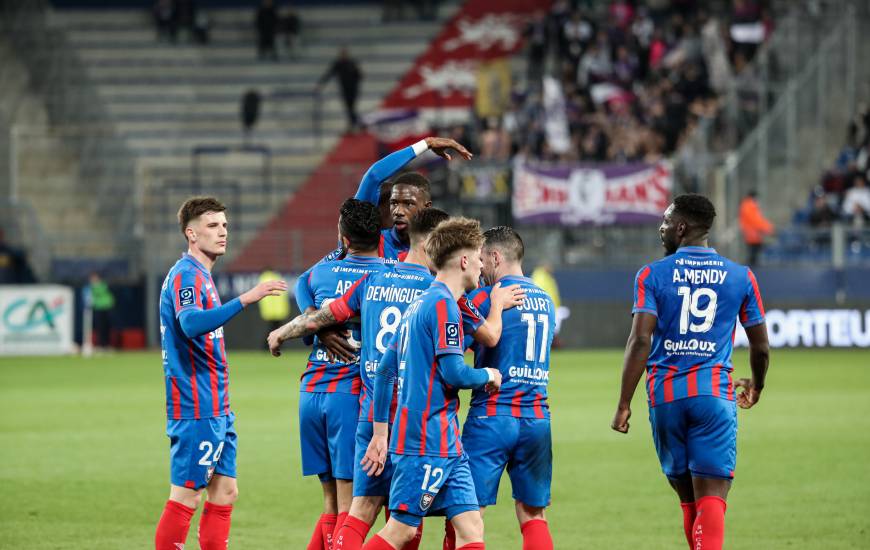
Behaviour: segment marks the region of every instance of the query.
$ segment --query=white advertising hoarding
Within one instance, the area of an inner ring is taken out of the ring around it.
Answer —
[[[0,355],[48,355],[72,353],[74,348],[73,343],[74,304],[72,288],[58,285],[0,285]]]
[[[767,329],[771,348],[794,347],[848,347],[865,348],[870,347],[870,310],[846,309],[795,309],[785,310],[773,309],[766,312]],[[735,334],[735,346],[744,347],[748,345],[747,337],[742,329],[738,329]]]

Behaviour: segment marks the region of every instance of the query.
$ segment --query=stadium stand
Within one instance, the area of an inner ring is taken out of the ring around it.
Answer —
[[[148,224],[151,213],[177,198],[208,186],[230,191],[240,204],[233,204],[238,219],[236,241],[239,245],[276,210],[338,141],[345,127],[343,107],[332,83],[320,97],[314,94],[315,83],[343,43],[360,62],[365,76],[358,108],[363,112],[374,107],[441,26],[439,21],[406,21],[388,27],[389,33],[378,27],[379,11],[365,5],[321,7],[302,6],[296,11],[304,23],[300,46],[287,62],[257,62],[253,9],[209,9],[210,43],[201,46],[182,39],[173,45],[157,39],[150,11],[138,9],[48,9],[46,18],[28,27],[31,35],[53,35],[52,50],[26,60],[29,72],[34,74],[46,58],[73,57],[76,63],[57,76],[67,94],[77,94],[78,104],[91,104],[86,116],[51,116],[46,124],[32,118],[19,136],[19,146],[26,140],[27,162],[19,163],[17,187],[36,209],[49,240],[55,240],[56,256],[71,258],[113,257],[124,253],[112,239],[119,212],[143,234],[172,234],[175,230],[171,216],[157,224]],[[58,208],[37,197],[53,196],[70,174],[78,174],[78,202],[64,206],[63,221],[56,224]],[[258,124],[246,137],[241,130],[240,111],[242,95],[256,89],[263,99]],[[64,134],[79,143],[91,144],[86,156],[79,150],[65,152]],[[450,4],[439,10],[443,21],[452,11]],[[55,167],[58,181],[54,181],[48,166]],[[59,101],[44,94],[46,104]]]

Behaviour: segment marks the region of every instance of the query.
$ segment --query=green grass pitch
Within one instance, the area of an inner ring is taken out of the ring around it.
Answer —
[[[159,352],[80,358],[0,358],[0,549],[139,549],[152,547],[155,526],[168,492],[168,440],[165,435],[164,397]],[[774,351],[767,389],[756,409],[740,412],[738,466],[727,515],[726,547],[732,549],[825,549],[870,548],[870,354],[863,350]],[[643,389],[637,391],[631,433],[626,437],[608,429],[618,391],[621,351],[555,352],[550,385],[555,457],[552,506],[548,514],[557,549],[637,549],[684,548],[679,506],[659,470],[650,435]],[[301,477],[296,410],[302,355],[294,352],[275,360],[264,353],[234,353],[230,349],[232,402],[240,438],[238,468],[241,495],[234,511],[231,548],[304,548],[321,506],[318,481]],[[509,482],[504,479],[499,504],[486,512],[486,536],[489,549],[520,549],[521,543],[511,501]],[[440,549],[441,519],[427,522],[423,549]],[[748,375],[746,353],[736,353],[737,375]],[[196,548],[194,526],[187,547]]]

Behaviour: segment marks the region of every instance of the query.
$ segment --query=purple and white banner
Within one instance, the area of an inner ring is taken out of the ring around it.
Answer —
[[[570,225],[593,224],[597,225],[618,224],[638,224],[658,221],[670,202],[673,185],[672,168],[665,162],[650,164],[641,163],[617,165],[578,165],[543,167],[519,162],[514,165],[513,188],[513,216],[517,222]]]

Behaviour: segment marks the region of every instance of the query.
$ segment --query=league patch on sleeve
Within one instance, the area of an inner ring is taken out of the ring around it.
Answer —
[[[459,302],[460,307],[465,313],[469,315],[473,318],[477,320],[482,320],[483,318],[480,312],[471,300],[469,300],[464,297],[462,297]]]
[[[178,301],[181,308],[195,304],[195,291],[194,287],[185,287],[178,290]]]
[[[460,347],[460,328],[459,323],[453,322],[446,322],[445,325],[445,343],[447,347]]]

